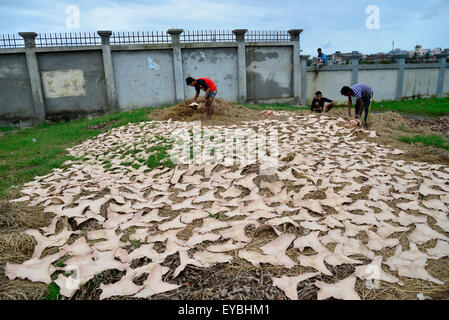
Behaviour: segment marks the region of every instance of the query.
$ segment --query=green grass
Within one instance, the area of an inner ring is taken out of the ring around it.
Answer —
[[[45,298],[45,300],[57,300],[59,299],[60,291],[60,287],[54,282],[52,282],[48,285],[47,290],[47,295]]]
[[[405,143],[412,144],[418,143],[423,145],[430,146],[437,148],[440,148],[449,151],[449,141],[440,136],[435,134],[430,134],[432,135],[415,135],[411,137],[407,136],[403,136],[399,137],[400,141]]]
[[[449,98],[430,98],[426,99],[419,99],[411,100],[395,101],[373,102],[371,108],[372,111],[392,111],[405,114],[422,115],[433,117],[437,117],[449,115]]]
[[[64,162],[72,158],[64,149],[80,143],[85,140],[94,137],[100,133],[111,128],[121,126],[130,122],[134,123],[148,120],[148,114],[151,108],[142,108],[134,110],[118,113],[114,113],[87,119],[76,120],[52,124],[45,124],[31,128],[12,130],[8,128],[0,128],[3,133],[0,137],[0,197],[7,196],[12,186],[20,187],[24,183],[31,180],[36,176],[40,176],[48,174],[54,168],[60,168]],[[106,123],[105,128],[99,128],[89,129],[89,127],[103,124]]]

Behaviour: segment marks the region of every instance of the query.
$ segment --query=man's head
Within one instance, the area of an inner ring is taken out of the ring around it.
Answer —
[[[348,97],[354,94],[353,90],[348,86],[343,86],[345,87],[342,87],[341,91],[341,95],[348,96]]]
[[[322,49],[320,48],[319,48],[317,50],[319,57],[322,53]]]
[[[191,77],[187,77],[186,80],[186,84],[189,86],[194,86],[196,85],[196,81],[195,79]]]
[[[322,92],[321,91],[317,91],[316,94],[316,98],[317,100],[321,100],[322,96]]]

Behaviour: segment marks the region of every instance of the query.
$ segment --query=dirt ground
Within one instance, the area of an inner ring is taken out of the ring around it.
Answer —
[[[149,114],[150,119],[162,121],[171,119],[174,121],[202,121],[203,126],[223,125],[226,126],[238,124],[245,121],[258,120],[266,119],[267,118],[259,113],[262,111],[246,108],[246,107],[228,102],[220,98],[216,98],[213,103],[214,107],[214,112],[210,121],[204,121],[205,113],[188,106],[193,100],[187,100],[175,106],[162,109],[156,109]],[[203,101],[200,97],[199,102]],[[283,117],[278,117],[276,118],[280,119]]]
[[[297,266],[286,272],[285,268],[264,265],[260,268],[255,268],[245,260],[235,257],[232,263],[205,269],[189,266],[172,282],[183,285],[180,289],[153,296],[152,299],[287,299],[283,291],[271,285],[271,277],[293,274],[300,272],[312,272],[313,268]],[[0,299],[44,299],[48,291],[46,285],[25,280],[10,280],[5,277],[4,270],[6,262],[21,263],[31,258],[36,241],[23,232],[29,229],[35,229],[46,226],[50,223],[52,217],[42,212],[43,207],[29,207],[20,203],[10,203],[7,198],[0,201]],[[372,115],[369,130],[375,130],[379,136],[375,138],[362,138],[406,151],[404,154],[392,156],[398,159],[418,161],[440,164],[449,164],[449,152],[431,147],[405,144],[397,140],[398,136],[406,134],[424,134],[437,133],[448,137],[449,117],[426,120],[408,119],[396,113],[389,112]],[[430,261],[427,269],[431,275],[438,274],[440,278],[446,282],[445,286],[434,287],[431,283],[413,279],[408,279],[404,287],[386,284],[379,290],[368,290],[362,281],[357,282],[356,290],[362,299],[416,299],[416,293],[422,293],[434,299],[449,299],[449,257],[434,261]],[[246,121],[267,119],[259,111],[228,103],[221,99],[215,99],[215,112],[211,120],[201,125],[234,125]],[[175,107],[154,110],[150,115],[151,120],[169,120],[194,121],[203,119],[204,115],[187,106],[191,101],[187,101]],[[98,299],[100,294],[100,283],[108,284],[120,279],[123,273],[106,271],[87,283],[71,299]],[[322,276],[317,280],[326,281],[342,280],[354,272],[353,266],[343,265],[336,267],[326,265],[335,275],[334,277]],[[313,284],[314,280],[305,280],[298,287],[299,299],[315,299],[317,289]],[[259,242],[269,242],[276,237],[275,233],[268,230],[256,235],[254,230],[247,230],[247,235],[257,238]],[[163,265],[170,266],[171,271],[164,276],[163,280],[170,279],[174,270],[179,263],[179,258],[177,253],[167,258]],[[334,109],[324,116],[348,118],[346,109]],[[294,259],[295,254],[292,250],[286,253]],[[305,114],[310,112],[299,109],[298,113]],[[274,118],[282,119],[287,117],[281,114]],[[141,266],[149,262],[141,260]]]

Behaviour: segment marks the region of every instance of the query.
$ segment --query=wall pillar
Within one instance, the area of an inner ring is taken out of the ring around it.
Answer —
[[[358,82],[358,70],[359,60],[360,60],[362,56],[358,51],[354,51],[353,50],[351,59],[352,71],[351,84],[354,84]]]
[[[19,32],[19,35],[24,38],[25,46],[26,57],[28,70],[31,86],[35,119],[34,122],[37,124],[42,124],[46,116],[43,94],[42,84],[41,80],[41,76],[38,64],[35,49],[35,39],[38,34],[34,32]]]
[[[236,29],[232,31],[236,36],[236,40],[238,44],[238,102],[242,103],[246,102],[247,98],[246,72],[246,60],[245,37],[245,33],[249,30],[245,29]]]
[[[114,112],[119,111],[116,95],[115,81],[111,51],[110,46],[110,36],[112,35],[112,31],[97,31],[101,38],[102,43],[101,46],[103,59],[105,79],[108,109],[110,112]]]
[[[293,43],[293,95],[295,99],[295,103],[298,104],[301,102],[301,78],[300,55],[300,34],[304,29],[292,29],[287,31],[291,35],[291,40]]]
[[[402,99],[404,83],[404,74],[405,60],[407,56],[408,58],[408,53],[405,51],[401,51],[393,55],[399,63],[399,67],[397,75],[396,90],[395,99],[396,101],[400,101]]]
[[[310,55],[300,55],[301,75],[301,102],[300,100],[301,105],[307,105],[307,60],[309,59]]]
[[[436,55],[439,61],[440,65],[438,78],[437,87],[437,92],[436,94],[438,98],[443,97],[444,79],[445,75],[446,63],[446,59],[448,55],[447,53],[441,53]]]
[[[175,90],[176,104],[185,100],[184,93],[184,80],[183,75],[182,56],[181,47],[180,34],[185,30],[181,29],[169,29],[167,32],[171,37],[173,49],[173,62],[174,72],[175,86]]]

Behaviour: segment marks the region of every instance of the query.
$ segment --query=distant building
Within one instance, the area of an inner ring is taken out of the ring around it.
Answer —
[[[398,48],[387,53],[380,52],[373,54],[362,54],[360,62],[362,64],[367,64],[390,63],[394,61],[394,55],[399,53],[408,52],[408,57],[406,61],[411,63],[416,62],[420,63],[427,62],[435,62],[439,53],[449,53],[449,48],[441,49],[443,48],[427,49],[423,49],[421,45],[416,45],[414,49],[409,51],[404,51]],[[349,64],[351,60],[353,54],[352,52],[346,53],[342,53],[341,51],[337,51],[334,53],[328,55],[328,65],[338,65]],[[313,56],[312,60],[312,64],[317,63],[317,58]]]
[[[442,54],[441,53],[443,52],[442,48],[436,48],[432,50],[432,55]]]

